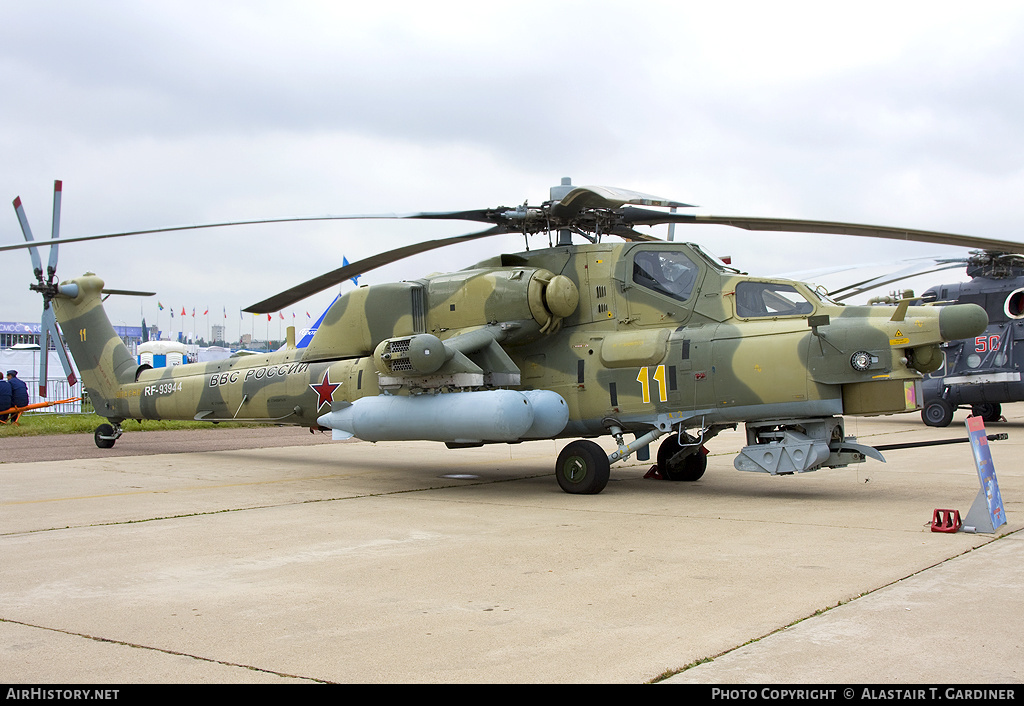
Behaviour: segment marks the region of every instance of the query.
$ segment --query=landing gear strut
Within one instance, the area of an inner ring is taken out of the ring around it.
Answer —
[[[609,455],[596,443],[586,440],[577,440],[567,445],[559,455],[556,465],[556,477],[560,486],[565,492],[575,494],[598,494],[606,487],[610,474],[610,465],[635,453],[641,458],[646,459],[647,455],[639,455],[654,441],[667,434],[658,451],[658,468],[661,478],[676,481],[696,481],[702,477],[707,467],[706,450],[703,445],[705,441],[712,438],[725,429],[735,428],[735,424],[713,425],[701,429],[699,438],[695,438],[672,426],[671,420],[659,420],[657,426],[629,443],[625,443],[623,426],[616,419],[608,418],[604,424],[618,444],[618,449]]]

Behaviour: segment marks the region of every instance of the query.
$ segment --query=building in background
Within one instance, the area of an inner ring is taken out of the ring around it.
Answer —
[[[5,349],[20,345],[28,344],[37,346],[41,345],[41,325],[38,321],[34,323],[14,322],[0,322],[0,349]],[[115,331],[132,353],[136,352],[137,345],[142,342],[142,326],[136,326],[114,325]],[[55,342],[50,342],[50,350],[55,349]]]
[[[211,336],[211,344],[223,346],[226,342],[226,326],[219,324],[215,324],[210,326]]]
[[[17,345],[40,345],[41,324],[37,322],[32,324],[19,323],[15,322],[0,322],[0,349],[12,348]]]

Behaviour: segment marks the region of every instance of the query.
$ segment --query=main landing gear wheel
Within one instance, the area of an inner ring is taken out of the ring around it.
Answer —
[[[94,435],[95,444],[98,448],[105,449],[113,447],[116,439],[114,427],[109,424],[102,424],[95,430]],[[104,438],[106,437],[114,437],[112,438]]]
[[[979,416],[987,423],[998,422],[1001,417],[1001,405],[998,403],[983,403],[972,405],[972,415]]]
[[[596,494],[601,492],[607,484],[610,476],[610,465],[604,450],[596,443],[586,440],[577,440],[567,445],[559,455],[556,464],[556,478],[563,491],[573,494]]]
[[[922,412],[922,420],[926,425],[936,427],[946,427],[951,423],[954,412],[952,405],[944,399],[939,398],[927,402]]]
[[[694,452],[674,462],[670,461],[676,454],[684,448],[680,442],[677,434],[672,434],[663,441],[659,448],[657,457],[658,469],[663,478],[674,481],[696,481],[702,477],[707,467],[707,457],[699,448]],[[686,436],[687,443],[696,443],[691,437]]]

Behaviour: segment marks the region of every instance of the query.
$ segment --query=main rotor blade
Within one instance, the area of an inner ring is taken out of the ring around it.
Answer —
[[[664,198],[617,187],[593,186],[579,186],[573,188],[558,200],[557,205],[553,207],[553,212],[566,214],[577,213],[585,209],[615,209],[628,204],[643,206],[678,207],[691,208],[695,206]]]
[[[248,307],[244,311],[257,314],[274,312],[312,295],[364,273],[410,256],[451,245],[509,232],[504,226],[495,226],[484,231],[442,239],[417,243],[372,256],[319,276]]]
[[[935,263],[932,267],[924,268],[915,267],[875,277],[843,287],[829,293],[830,298],[838,302],[844,301],[865,292],[914,277],[951,269],[961,269],[966,265],[966,261],[958,263]]]
[[[804,282],[818,282],[821,278],[840,273],[854,271],[864,271],[874,268],[905,266],[900,272],[909,277],[924,273],[931,272],[930,268],[940,266],[944,269],[966,268],[969,261],[968,256],[954,257],[942,257],[926,256],[922,257],[904,258],[896,261],[872,262],[852,262],[826,267],[776,273],[772,273],[773,277]],[[830,291],[830,296],[837,292],[845,291],[848,287],[834,291]],[[858,286],[858,282],[849,286]]]
[[[634,225],[654,225],[668,223],[724,225],[755,231],[799,232],[873,237],[956,246],[1001,252],[1024,253],[1024,243],[940,232],[858,224],[795,219],[728,217],[705,215],[664,213],[628,207],[623,209],[623,220]]]
[[[623,226],[613,228],[610,233],[625,240],[635,242],[662,242],[662,239],[652,235],[641,233],[635,230]]]
[[[435,212],[422,212],[403,214],[390,213],[382,214],[327,215],[319,216],[278,218],[219,222],[215,223],[187,225],[63,238],[60,243],[70,243],[131,236],[248,225],[343,220],[408,220],[413,219],[462,220],[486,222],[498,222],[501,214],[512,209],[504,207],[493,209],[481,209],[465,211]],[[0,252],[39,247],[36,243],[0,246]],[[19,219],[23,219],[23,232],[27,227],[27,222],[23,218],[23,213],[19,213]],[[14,201],[16,210],[21,208],[20,197]]]
[[[394,216],[395,218],[408,219],[449,220],[462,220],[492,223],[500,223],[504,220],[503,215],[508,212],[516,210],[511,208],[503,206],[491,209],[477,209],[465,211],[433,212],[425,212]]]

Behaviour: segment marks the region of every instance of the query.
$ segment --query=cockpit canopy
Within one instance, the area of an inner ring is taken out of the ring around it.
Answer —
[[[691,296],[700,272],[699,266],[680,250],[642,250],[635,255],[632,278],[634,283],[681,301],[687,301]]]
[[[735,294],[736,315],[741,318],[796,316],[803,316],[813,313],[814,307],[799,290],[789,284],[757,281],[744,281],[737,284]]]

